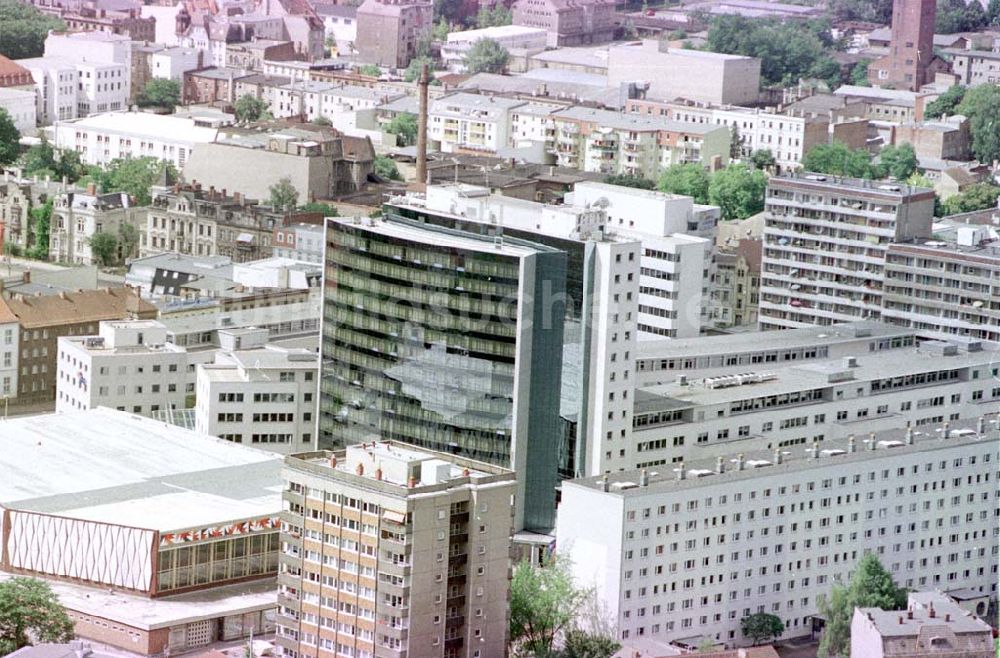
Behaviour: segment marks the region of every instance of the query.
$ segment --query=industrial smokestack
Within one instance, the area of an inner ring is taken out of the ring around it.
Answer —
[[[423,63],[418,81],[419,107],[417,145],[416,176],[417,183],[422,184],[426,182],[427,174],[427,142],[428,120],[428,100],[429,72],[427,63]]]

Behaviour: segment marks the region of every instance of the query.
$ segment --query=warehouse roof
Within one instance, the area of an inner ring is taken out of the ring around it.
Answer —
[[[103,408],[93,410],[10,419],[0,425],[0,441],[6,448],[0,452],[0,507],[134,527],[178,530],[278,513],[281,506],[281,461],[278,455],[218,439],[139,416]]]

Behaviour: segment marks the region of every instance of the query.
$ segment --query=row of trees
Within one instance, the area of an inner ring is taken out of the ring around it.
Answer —
[[[838,141],[831,144],[816,145],[807,152],[802,161],[802,168],[806,171],[866,179],[879,179],[891,177],[897,180],[907,180],[917,172],[918,161],[913,147],[909,144],[883,147],[877,158],[873,158],[870,152],[865,148],[853,149]]]
[[[762,170],[745,163],[735,163],[713,173],[709,172],[698,163],[674,165],[666,169],[660,179],[658,187],[661,191],[690,196],[699,204],[711,204],[720,206],[723,220],[743,219],[763,210],[765,193],[767,184],[767,176]]]
[[[830,55],[835,45],[827,21],[811,21],[804,23],[753,19],[740,16],[719,16],[712,19],[707,40],[707,51],[761,58],[761,83],[768,85],[788,85],[796,83],[802,78],[815,78],[825,80],[832,86],[839,86],[841,73],[840,66]]]

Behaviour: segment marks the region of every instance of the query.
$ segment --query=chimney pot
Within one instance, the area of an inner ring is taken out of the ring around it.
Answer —
[[[382,475],[383,475],[381,467],[377,467],[375,471],[375,479],[379,481],[383,480],[382,479]]]
[[[335,456],[331,456],[329,460],[329,464],[331,468],[336,468],[338,464],[338,460],[336,456],[334,455]]]
[[[408,488],[415,488],[416,484],[416,478],[412,476],[408,478],[408,482],[407,484]]]
[[[22,275],[22,279],[23,283],[30,283],[31,281],[31,270],[29,269],[24,271]]]
[[[945,622],[949,622],[951,621],[951,617],[950,613],[946,613],[945,616]]]
[[[364,465],[360,463],[358,463],[356,467],[356,474],[360,476],[364,476]]]

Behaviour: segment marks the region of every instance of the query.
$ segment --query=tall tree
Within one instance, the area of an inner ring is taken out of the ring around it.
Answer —
[[[511,25],[512,20],[512,13],[503,2],[498,2],[490,6],[481,5],[477,17],[477,28],[484,28]]]
[[[700,164],[694,163],[671,165],[662,174],[658,186],[661,191],[682,195],[690,196],[694,198],[695,203],[704,204],[708,203],[709,174]]]
[[[622,646],[614,638],[605,635],[595,634],[576,629],[566,632],[563,647],[562,658],[611,658]]]
[[[170,79],[156,78],[148,82],[137,98],[137,104],[141,107],[173,108],[181,103],[181,89],[178,82]]]
[[[778,616],[767,613],[755,613],[755,614],[745,617],[740,622],[742,635],[750,639],[754,646],[780,636],[785,630],[784,622]]]
[[[536,566],[527,561],[521,562],[515,567],[511,583],[510,616],[510,639],[513,646],[526,655],[549,656],[556,640],[567,630],[585,601],[587,593],[575,588],[568,564],[563,560],[555,559],[541,566]]]
[[[987,9],[987,15],[990,25],[995,26],[1000,25],[1000,0],[990,0]]]
[[[906,589],[898,587],[875,555],[870,553],[858,561],[848,587],[835,583],[828,597],[821,595],[818,600],[820,610],[826,620],[826,625],[820,642],[818,655],[822,658],[846,655],[850,645],[850,631],[851,619],[855,607],[875,607],[887,610],[895,610],[905,608],[907,601]]]
[[[272,208],[283,212],[287,212],[294,209],[297,204],[299,193],[292,183],[290,177],[282,177],[278,182],[269,187],[270,197],[270,201]]]
[[[961,103],[964,98],[967,88],[959,85],[954,85],[947,90],[934,100],[926,105],[924,114],[925,118],[938,118],[946,114],[950,115],[954,113],[957,106]]]
[[[266,102],[250,94],[245,94],[238,99],[234,105],[234,111],[237,120],[241,122],[255,122],[267,117],[269,113]]]
[[[851,77],[850,81],[852,85],[859,86],[870,86],[868,74],[870,64],[870,60],[866,59],[862,59],[856,63],[854,67],[851,70]]]
[[[418,127],[417,116],[406,112],[398,113],[386,126],[384,130],[388,133],[397,135],[398,139],[402,146],[410,146],[416,143]]]
[[[375,156],[373,166],[375,174],[387,180],[401,180],[401,176],[394,160],[388,156],[382,155]]]
[[[509,52],[494,39],[481,39],[476,41],[466,54],[465,63],[468,72],[473,74],[482,72],[493,73],[502,73],[506,68],[509,58]]]
[[[887,146],[882,149],[879,155],[879,164],[878,171],[880,177],[889,176],[897,180],[906,180],[917,171],[918,163],[913,144],[904,143],[897,146]]]
[[[44,42],[50,30],[65,30],[65,23],[60,19],[41,12],[30,4],[18,2],[17,0],[0,0],[0,54],[15,60],[42,56],[44,52]]]
[[[112,264],[117,260],[118,240],[114,233],[103,232],[93,234],[89,239],[89,243],[94,257],[101,265],[106,266]]]
[[[47,260],[49,253],[50,225],[53,206],[53,202],[50,198],[48,201],[32,209],[29,214],[31,219],[31,231],[34,236],[34,243],[26,253],[28,257],[38,260]]]
[[[973,153],[980,162],[989,163],[1000,158],[1000,123],[997,119],[1000,114],[1000,87],[991,84],[976,86],[966,91],[963,99],[956,108],[956,112],[969,118]]]
[[[64,643],[73,639],[73,624],[48,584],[40,580],[22,577],[16,577],[0,583],[0,655],[5,655],[28,645],[33,641],[41,643]]]
[[[959,194],[950,197],[940,204],[939,214],[944,216],[995,208],[997,204],[997,200],[1000,195],[1000,187],[987,182],[983,182],[972,185]]]
[[[12,119],[6,109],[0,107],[0,165],[5,165],[14,162],[18,157],[20,153],[19,141],[21,136]]]
[[[137,249],[140,241],[140,237],[138,229],[132,224],[124,221],[119,228],[117,239],[123,259],[128,259],[138,255]]]
[[[709,203],[720,206],[723,220],[744,219],[763,210],[765,193],[767,185],[767,177],[763,171],[740,164],[732,164],[724,169],[717,171],[711,178],[708,190]]]
[[[851,149],[842,142],[838,141],[831,144],[819,144],[811,148],[804,156],[802,162],[802,167],[805,171],[835,175],[862,178],[871,178],[875,175],[871,163],[871,155],[865,149]]]
[[[92,172],[92,179],[103,192],[124,192],[134,199],[137,205],[148,205],[151,199],[150,188],[162,174],[164,168],[167,168],[169,173],[175,176],[176,172],[172,165],[153,157],[115,159],[109,163],[105,169]]]

